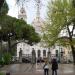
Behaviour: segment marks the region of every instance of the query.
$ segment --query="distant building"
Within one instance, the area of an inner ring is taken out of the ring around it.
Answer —
[[[18,18],[20,19],[24,19],[22,20],[27,21],[27,17],[26,12],[24,7],[22,6],[19,12],[18,13]]]
[[[44,43],[41,39],[41,42],[36,44],[32,46],[28,45],[27,43],[23,42],[17,44],[17,57],[19,57],[19,52],[21,48],[22,52],[22,56],[27,56],[31,57],[32,49],[33,48],[34,48],[36,55],[36,57],[37,59],[42,58],[40,59],[48,58],[48,59],[50,62],[53,57],[57,57],[58,61],[63,62],[67,62],[68,64],[69,61],[73,61],[71,49],[70,47],[64,47],[60,45],[56,44],[50,48],[45,47],[47,48],[43,47],[42,48],[42,43]],[[40,16],[40,7],[39,3],[40,5],[40,0],[38,0],[37,3],[37,10],[36,17],[33,21],[32,24],[35,29],[36,32],[39,33],[40,36],[42,36],[42,31],[41,33],[42,29],[43,24],[44,26],[44,21],[43,20]],[[22,20],[27,21],[27,17],[26,12],[23,6],[22,6],[19,12],[18,17],[20,19],[24,19]]]
[[[40,59],[47,58],[48,52],[48,48],[44,48],[40,46],[42,45],[40,45],[41,43],[39,43],[35,45],[31,46],[25,43],[26,42],[20,42],[22,43],[18,43],[17,46],[17,57],[19,57],[19,52],[21,48],[23,56],[31,56],[32,50],[33,47],[36,53],[36,58],[38,59],[42,58]],[[37,13],[36,17],[32,23],[32,24],[35,29],[35,31],[39,33],[40,35],[41,33],[41,27],[43,24],[43,20],[41,19],[39,13],[40,15],[39,10],[40,9],[37,9]],[[18,17],[20,19],[24,19],[22,20],[27,21],[26,11],[25,10],[23,6],[22,6],[19,12]]]

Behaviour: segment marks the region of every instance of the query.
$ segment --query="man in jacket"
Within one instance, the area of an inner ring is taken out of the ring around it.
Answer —
[[[57,75],[58,63],[55,57],[54,59],[53,57],[52,62],[52,75],[54,75],[55,72],[55,75]]]

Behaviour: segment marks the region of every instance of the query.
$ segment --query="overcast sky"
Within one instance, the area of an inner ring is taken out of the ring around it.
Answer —
[[[30,2],[26,2],[24,8],[25,6],[27,17],[27,21],[28,23],[32,23],[32,22],[36,16],[36,6],[34,1],[32,0],[28,1]],[[19,8],[16,4],[16,0],[6,0],[9,6],[9,10],[8,14],[14,17],[18,17],[18,8]],[[41,0],[42,2],[40,11],[42,12],[40,14],[42,15],[40,15],[42,19],[45,19],[46,15],[47,7],[48,0]]]

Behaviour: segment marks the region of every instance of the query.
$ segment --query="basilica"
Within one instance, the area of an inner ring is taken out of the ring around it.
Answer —
[[[22,56],[29,57],[31,57],[32,49],[34,48],[36,54],[36,58],[39,59],[39,57],[43,60],[45,59],[43,58],[48,58],[49,61],[51,61],[51,60],[55,55],[57,58],[57,59],[63,62],[67,62],[68,64],[69,61],[73,61],[71,49],[70,47],[66,47],[60,46],[57,44],[56,44],[52,47],[51,48],[43,47],[42,45],[42,41],[39,43],[35,44],[32,46],[31,46],[28,44],[24,42],[18,43],[17,46],[17,57],[19,57],[19,53],[21,49],[22,51]],[[36,32],[39,33],[40,37],[42,34],[41,28],[44,24],[44,20],[40,17],[40,7],[39,3],[40,5],[40,0],[38,0],[37,3],[37,8],[36,15],[36,19],[35,17],[31,25],[34,27]],[[24,9],[23,4],[20,8],[18,15],[19,20],[20,19],[24,19],[22,20],[27,21],[27,17],[25,7]]]
[[[18,43],[17,46],[17,57],[19,57],[19,52],[21,48],[22,52],[22,55],[25,56],[31,56],[32,50],[34,48],[36,55],[37,60],[40,56],[41,59],[49,57],[48,56],[48,48],[45,48],[41,46],[41,42],[33,45],[34,46],[31,46],[28,44],[24,42],[20,42],[22,43]],[[39,2],[37,2],[37,10],[36,17],[32,23],[32,24],[35,29],[35,31],[41,35],[41,27],[44,23],[43,19],[40,18],[40,13],[39,6]],[[22,20],[27,21],[27,17],[25,8],[22,6],[20,9],[19,13],[18,14],[18,18],[20,19],[24,19]]]

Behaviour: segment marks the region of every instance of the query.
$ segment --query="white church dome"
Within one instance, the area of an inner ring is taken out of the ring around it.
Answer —
[[[36,32],[40,33],[41,32],[41,28],[44,24],[44,22],[42,18],[38,17],[37,17],[33,20],[32,24],[36,31]]]

